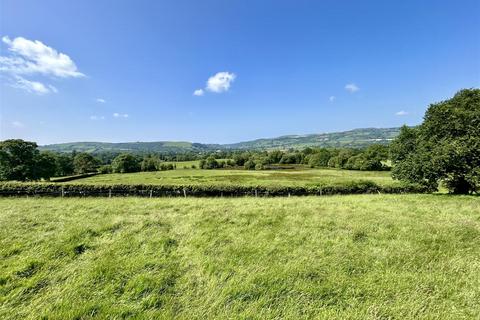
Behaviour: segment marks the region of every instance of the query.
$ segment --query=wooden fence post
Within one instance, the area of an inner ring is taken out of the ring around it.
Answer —
[[[113,190],[109,189],[109,198],[113,197],[112,196],[112,191]]]

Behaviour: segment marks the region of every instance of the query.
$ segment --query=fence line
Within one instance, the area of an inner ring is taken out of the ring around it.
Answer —
[[[376,193],[380,194],[397,193],[424,193],[428,191],[417,186],[379,186],[373,183],[361,183],[349,185],[330,186],[298,187],[281,187],[273,188],[265,187],[231,186],[171,186],[139,185],[114,185],[110,186],[106,185],[101,186],[91,185],[74,185],[19,183],[0,184],[0,197],[17,196],[38,196],[67,197],[125,197],[132,196],[153,198],[154,197],[240,197],[248,196],[255,197],[282,197],[314,195],[318,196],[342,194],[369,194]]]

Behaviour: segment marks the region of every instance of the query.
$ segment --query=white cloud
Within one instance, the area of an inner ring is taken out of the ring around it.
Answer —
[[[345,85],[345,89],[351,93],[353,93],[359,91],[360,89],[356,84],[352,83]]]
[[[332,102],[337,98],[334,96],[330,96],[329,99],[330,102]]]
[[[203,96],[204,94],[204,90],[202,89],[198,89],[194,91],[193,94],[193,95],[198,96]]]
[[[97,97],[96,102],[101,103],[106,103],[106,100],[102,98],[98,98]]]
[[[21,122],[17,121],[13,121],[11,124],[13,128],[20,129],[24,128],[26,126]]]
[[[62,78],[75,77],[82,77],[85,75],[78,71],[77,67],[73,61],[68,55],[61,53],[37,40],[33,41],[20,37],[14,38],[12,41],[7,35],[1,39],[8,46],[11,56],[0,56],[0,71],[8,72],[14,74],[34,74],[49,75]]]
[[[25,90],[28,92],[37,94],[42,95],[50,93],[55,93],[59,91],[53,86],[51,85],[46,85],[40,82],[34,81],[30,81],[26,79],[19,76],[15,76],[15,82],[10,86],[17,88]]]
[[[212,92],[219,93],[228,91],[230,87],[232,82],[235,80],[236,76],[234,73],[224,72],[218,72],[218,73],[208,79],[206,89]]]
[[[118,118],[128,118],[129,116],[128,114],[114,113],[113,112],[113,117]]]
[[[403,110],[400,111],[395,113],[396,116],[405,116],[409,114],[409,113]]]
[[[106,118],[103,116],[99,116],[93,115],[89,117],[91,118],[90,119],[95,121],[98,120],[103,120]]]

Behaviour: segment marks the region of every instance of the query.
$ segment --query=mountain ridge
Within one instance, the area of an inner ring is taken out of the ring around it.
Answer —
[[[222,150],[248,150],[295,149],[309,147],[342,147],[361,148],[373,144],[387,144],[398,135],[400,127],[394,127],[392,128],[361,128],[338,132],[305,134],[299,135],[285,135],[272,138],[262,138],[234,143],[226,144],[208,144],[183,141],[123,142],[116,143],[110,142],[74,142],[44,145],[39,147],[42,150],[48,150],[60,152],[71,152],[73,151],[95,153],[106,152],[122,152],[143,153],[147,152],[162,153],[203,152]]]

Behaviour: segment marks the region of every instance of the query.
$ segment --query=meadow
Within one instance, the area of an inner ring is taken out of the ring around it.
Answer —
[[[335,186],[350,182],[367,181],[371,181],[379,185],[386,186],[400,184],[392,179],[389,172],[381,171],[360,171],[333,169],[320,169],[298,168],[297,169],[252,171],[240,169],[223,169],[211,170],[189,169],[162,171],[115,174],[104,174],[72,181],[72,183],[105,185],[112,184],[127,184],[136,185],[140,184],[157,185],[232,185],[255,186],[301,186],[328,185]]]
[[[479,319],[480,312],[480,202],[478,197],[439,195],[349,195],[345,196],[273,198],[167,198],[155,199],[133,198],[0,198],[0,319],[162,319],[418,319]]]

